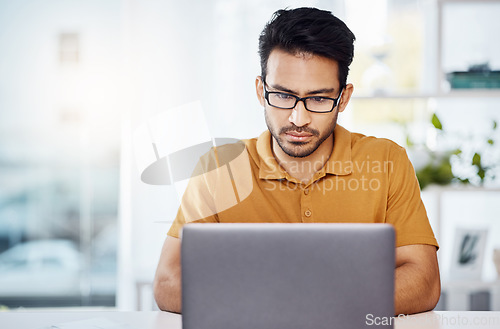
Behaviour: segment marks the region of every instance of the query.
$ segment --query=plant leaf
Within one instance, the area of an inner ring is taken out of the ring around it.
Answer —
[[[487,143],[488,141],[488,144],[493,145],[494,145],[494,140],[492,139],[488,139]]]
[[[485,170],[483,169],[479,169],[478,173],[477,173],[481,180],[482,181],[484,180],[485,176]]]
[[[439,119],[435,113],[434,113],[432,117],[431,122],[436,129],[442,130],[443,128],[441,123]]]
[[[495,119],[493,122],[493,130],[496,130],[497,128],[497,122]]]
[[[408,135],[406,138],[406,144],[409,148],[410,147],[414,146],[414,144]]]
[[[473,155],[472,164],[473,165],[474,165],[478,167],[481,167],[481,158],[480,154],[476,153]]]
[[[462,179],[463,178],[459,178],[459,181],[463,184],[469,184],[470,182],[468,178]]]

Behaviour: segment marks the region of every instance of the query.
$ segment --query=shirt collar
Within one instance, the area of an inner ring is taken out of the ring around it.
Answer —
[[[350,174],[352,170],[351,161],[351,133],[340,125],[337,125],[334,131],[334,145],[332,153],[325,165],[315,176],[319,178],[326,174],[324,173],[338,175],[346,175]],[[259,179],[285,179],[288,175],[278,163],[272,151],[272,139],[271,133],[267,130],[260,135],[257,140],[257,152],[260,158]]]
[[[257,152],[260,158],[259,179],[282,179],[286,178],[286,173],[282,167],[278,163],[272,151],[271,134],[268,130],[261,134],[258,138],[257,143]]]
[[[348,130],[341,126],[337,125],[334,131],[334,145],[332,153],[329,159],[323,168],[327,174],[341,175],[347,175],[352,172],[351,149],[351,134]]]

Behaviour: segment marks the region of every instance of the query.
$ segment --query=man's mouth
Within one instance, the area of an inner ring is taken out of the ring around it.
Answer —
[[[305,132],[304,132],[289,131],[285,133],[289,141],[294,142],[303,142],[307,141],[313,137],[313,134]]]

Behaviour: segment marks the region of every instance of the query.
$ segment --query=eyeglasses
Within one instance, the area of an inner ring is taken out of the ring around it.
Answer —
[[[291,109],[295,108],[298,102],[302,101],[307,111],[318,113],[328,113],[332,111],[336,106],[338,101],[341,97],[344,88],[342,88],[341,92],[337,98],[332,98],[320,96],[313,96],[305,97],[301,98],[292,94],[281,92],[271,92],[266,89],[266,82],[263,80],[264,97],[269,105],[277,108],[284,109]]]

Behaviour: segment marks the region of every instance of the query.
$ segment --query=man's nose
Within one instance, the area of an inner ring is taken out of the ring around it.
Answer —
[[[292,113],[290,114],[289,121],[298,127],[300,127],[308,125],[311,121],[311,114],[310,112],[306,110],[304,101],[302,100],[297,102],[296,106],[292,109]]]

